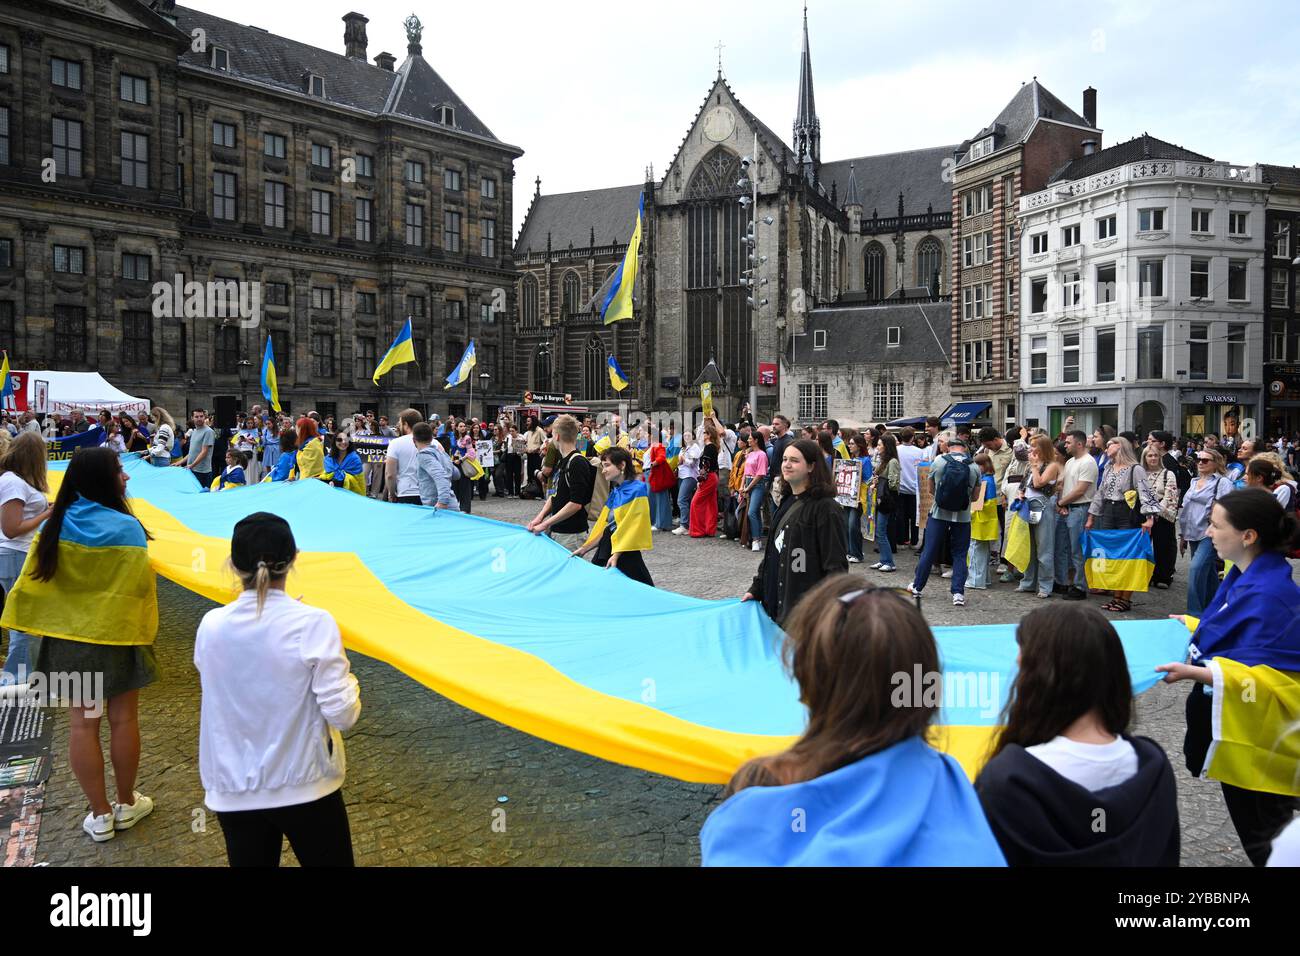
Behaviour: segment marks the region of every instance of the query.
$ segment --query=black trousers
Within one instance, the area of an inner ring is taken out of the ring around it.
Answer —
[[[899,492],[898,497],[898,502],[890,529],[892,538],[900,545],[907,544],[916,545],[919,540],[919,530],[916,519],[917,495]]]
[[[1265,866],[1272,849],[1272,842],[1300,807],[1300,798],[1249,790],[1220,783],[1229,815],[1247,856],[1254,867]],[[1200,684],[1194,684],[1186,702],[1187,729],[1184,744],[1184,753],[1188,770],[1198,777],[1204,765],[1212,735],[1211,728],[1212,696],[1204,693]]]
[[[354,863],[349,824],[341,789],[313,802],[278,808],[218,813],[231,867],[279,867],[283,840],[286,836],[302,867],[352,867]]]
[[[460,473],[452,482],[453,491],[457,498],[461,512],[467,514],[471,514],[474,486],[474,482]]]
[[[533,479],[534,475],[542,466],[542,456],[540,452],[526,454],[527,470],[524,480],[524,485]]]
[[[1177,558],[1177,537],[1174,524],[1157,516],[1154,522],[1152,532],[1152,540],[1155,562],[1151,583],[1172,584]]]
[[[517,453],[504,455],[505,471],[505,489],[507,494],[518,496],[522,486],[522,457]]]

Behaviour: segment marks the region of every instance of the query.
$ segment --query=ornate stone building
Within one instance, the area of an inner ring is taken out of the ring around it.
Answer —
[[[406,60],[382,52],[367,62],[365,16],[345,15],[345,54],[332,53],[168,2],[14,0],[0,9],[0,336],[15,367],[99,371],[120,387],[181,413],[200,405],[223,412],[257,399],[260,360],[268,334],[274,342],[282,401],[293,409],[345,414],[358,408],[448,410],[441,382],[471,336],[479,341],[479,369],[498,392],[511,329],[497,318],[509,310],[515,275],[509,244],[513,163],[522,151],[499,140],[423,58],[418,19],[409,18]],[[241,317],[228,308],[178,315],[159,304],[155,283],[173,284],[232,281],[261,298],[256,315]],[[372,370],[409,314],[420,365],[399,368],[372,386]],[[464,408],[464,389],[449,393]]]
[[[520,276],[514,370],[518,387],[570,393],[596,408],[612,408],[619,398],[644,409],[691,411],[699,406],[697,379],[713,357],[727,382],[717,393],[727,415],[754,394],[760,415],[776,410],[782,392],[778,372],[792,336],[802,334],[811,309],[852,297],[858,304],[919,297],[935,299],[948,293],[952,146],[822,162],[806,17],[791,146],[744,106],[719,71],[663,176],[637,185],[551,196],[535,193],[514,249]],[[604,283],[626,251],[642,190],[647,208],[635,319],[604,328],[597,319]],[[612,351],[633,383],[617,398],[593,372]],[[756,229],[749,245],[751,186],[757,183]]]

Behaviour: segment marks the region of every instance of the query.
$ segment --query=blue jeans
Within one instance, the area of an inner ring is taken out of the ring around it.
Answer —
[[[847,508],[846,506],[845,511],[846,516],[847,550],[849,556],[855,557],[860,560],[864,557],[863,548],[863,540],[861,532],[861,511],[859,507]]]
[[[747,510],[749,526],[749,532],[752,540],[756,541],[763,538],[763,520],[762,513],[763,501],[766,491],[766,477],[758,478],[748,493],[748,506]]]
[[[875,531],[875,539],[879,548],[880,564],[892,566],[894,561],[889,535],[890,514],[886,512],[878,512],[876,516]]]
[[[967,554],[969,548],[971,526],[969,522],[953,522],[930,517],[925,530],[925,543],[919,560],[913,585],[914,591],[922,591],[928,579],[932,566],[940,553],[943,543],[947,540],[953,559],[953,573],[951,581],[951,594],[963,594],[968,573]]]
[[[1088,516],[1088,509],[1085,505],[1076,507],[1070,506],[1066,517],[1057,516],[1055,536],[1054,563],[1054,575],[1055,583],[1064,586],[1069,584],[1069,570],[1074,569],[1074,586],[1082,590],[1086,590],[1083,554],[1081,544],[1081,535]]]
[[[650,492],[649,499],[652,528],[667,530],[672,528],[671,490],[664,490],[657,492]]]
[[[1201,616],[1214,597],[1220,583],[1217,573],[1216,553],[1212,543],[1208,537],[1201,540],[1189,542],[1192,552],[1188,581],[1188,614],[1197,617]]]
[[[1026,593],[1036,590],[1043,594],[1051,594],[1054,581],[1054,559],[1056,547],[1056,534],[1057,516],[1054,496],[1047,499],[1031,499],[1031,507],[1036,509],[1038,501],[1044,503],[1039,524],[1030,526],[1030,539],[1031,551],[1029,561],[1017,590]]]
[[[967,586],[978,589],[984,589],[988,587],[988,574],[991,546],[993,542],[989,540],[972,540],[967,554],[968,574]]]
[[[9,643],[0,678],[0,684],[25,682],[33,669],[40,639],[9,628]],[[0,550],[0,586],[6,595],[10,592],[21,572],[28,553],[5,548]]]
[[[684,528],[689,528],[690,508],[698,483],[697,479],[693,477],[686,477],[679,480],[678,502],[679,512],[679,525]]]

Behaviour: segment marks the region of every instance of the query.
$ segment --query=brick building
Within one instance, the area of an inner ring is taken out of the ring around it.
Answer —
[[[991,124],[961,145],[955,154],[952,200],[951,378],[954,401],[989,403],[977,421],[993,423],[1003,430],[1018,419],[1020,256],[1016,220],[1019,197],[1042,189],[1050,177],[1070,161],[1101,148],[1101,130],[1096,127],[1096,90],[1084,90],[1082,117],[1034,79],[1021,87]]]
[[[0,334],[15,367],[99,371],[121,388],[181,413],[200,404],[225,416],[257,397],[260,360],[268,334],[274,342],[282,401],[293,410],[345,414],[358,408],[448,410],[441,382],[471,337],[479,340],[479,368],[496,391],[511,329],[496,318],[509,310],[515,274],[509,244],[513,163],[522,151],[499,140],[423,58],[419,20],[407,20],[407,58],[381,53],[368,63],[364,15],[345,15],[344,53],[329,52],[165,1],[111,0],[82,4],[16,0],[0,8]],[[228,306],[186,312],[159,306],[155,284],[231,282],[259,312],[243,318]],[[373,368],[408,315],[412,317],[419,368],[404,366],[372,386]],[[463,388],[447,394],[464,409]]]

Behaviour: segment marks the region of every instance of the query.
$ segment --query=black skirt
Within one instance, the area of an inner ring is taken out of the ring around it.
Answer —
[[[617,569],[628,577],[651,587],[655,586],[640,551],[620,552]],[[594,553],[592,563],[602,567],[606,565],[612,555],[612,530],[607,527]]]

